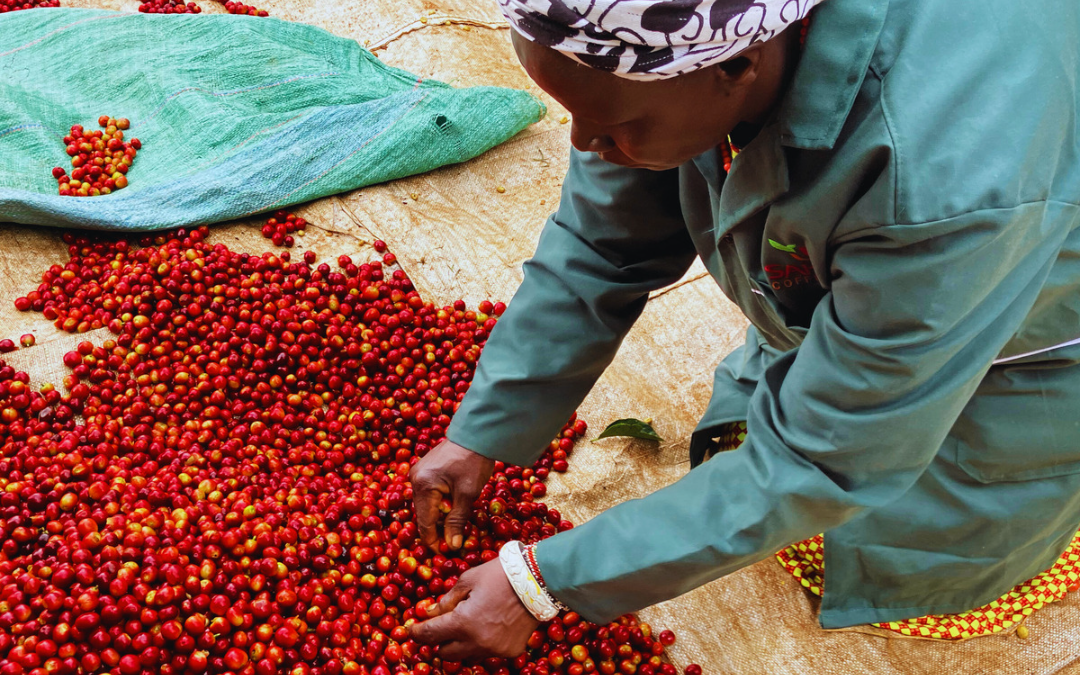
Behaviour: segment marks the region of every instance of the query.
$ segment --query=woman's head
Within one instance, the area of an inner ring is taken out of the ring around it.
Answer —
[[[776,106],[792,66],[792,34],[797,38],[797,22],[816,2],[803,3],[804,14],[785,14],[781,0],[704,0],[499,0],[514,28],[513,43],[520,61],[535,82],[572,113],[571,141],[578,150],[595,152],[614,164],[659,170],[673,168],[718,145],[739,122],[761,122]]]

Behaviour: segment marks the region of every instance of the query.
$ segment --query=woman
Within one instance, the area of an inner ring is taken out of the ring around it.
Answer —
[[[824,531],[828,582],[819,619],[825,628],[965,611],[987,602],[1050,566],[1075,536],[1080,519],[1080,152],[1077,117],[1080,5],[1071,0],[825,0],[811,14],[804,41],[800,34],[811,0],[502,0],[520,61],[533,79],[573,114],[571,162],[558,212],[548,222],[519,291],[488,342],[474,381],[443,442],[413,468],[417,514],[425,541],[436,543],[437,500],[449,493],[455,505],[444,526],[448,544],[458,547],[472,501],[498,460],[531,464],[606,367],[652,291],[678,280],[696,255],[752,322],[746,342],[717,369],[713,398],[690,447],[695,468],[679,482],[643,499],[625,503],[528,551],[508,544],[499,560],[469,571],[439,605],[439,616],[412,628],[415,639],[440,645],[443,658],[519,654],[538,620],[565,605],[598,622],[670,598],[767,557],[781,547]],[[702,462],[725,424],[746,420],[744,445]],[[725,171],[729,139],[742,150]]]

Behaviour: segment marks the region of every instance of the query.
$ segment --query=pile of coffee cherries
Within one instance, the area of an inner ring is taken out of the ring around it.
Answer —
[[[102,115],[97,121],[101,129],[86,132],[81,124],[72,126],[69,135],[63,138],[73,169],[69,177],[64,167],[56,167],[51,171],[59,186],[59,194],[63,196],[84,197],[105,195],[128,186],[127,174],[141,146],[139,139],[133,138],[129,141],[124,140],[124,131],[129,128],[130,122],[125,118],[116,119]]]
[[[675,638],[627,616],[609,625],[592,625],[570,612],[540,627],[521,657],[462,664],[441,661],[432,649],[409,640],[408,627],[469,568],[495,558],[500,545],[511,538],[533,543],[572,525],[540,501],[549,471],[563,471],[575,442],[588,429],[581,419],[571,419],[532,468],[499,464],[482,492],[462,549],[430,551],[420,544],[411,506],[410,466],[440,441],[469,383],[482,348],[504,307],[500,302],[438,307],[420,297],[402,270],[389,268],[392,254],[360,265],[343,255],[335,265],[291,261],[289,253],[250,255],[208,242],[206,227],[142,239],[136,242],[65,235],[71,258],[46,270],[37,289],[16,301],[18,309],[42,312],[66,332],[108,327],[108,338],[83,342],[65,356],[64,388],[32,386],[28,375],[0,362],[0,675],[237,673],[243,675],[511,675],[677,675],[660,655]]]
[[[203,10],[193,2],[184,3],[183,0],[148,0],[140,5],[138,11],[144,13],[167,14],[199,14]],[[229,14],[267,17],[269,12],[231,0],[223,2],[219,1]],[[1,4],[6,0],[0,0]]]
[[[161,14],[200,14],[202,10],[198,5],[193,2],[189,2],[185,4],[182,0],[148,0],[139,5],[138,11],[142,13]]]
[[[228,13],[232,14],[264,17],[268,17],[268,12],[239,2],[235,2],[229,0],[223,3]]]
[[[268,219],[261,229],[261,233],[264,238],[270,239],[275,246],[292,247],[295,242],[293,234],[305,230],[308,224],[305,219],[280,209],[274,216]]]
[[[60,3],[59,0],[33,0],[28,2],[21,0],[0,0],[0,14],[2,14],[13,11],[23,10],[36,8],[59,7]]]

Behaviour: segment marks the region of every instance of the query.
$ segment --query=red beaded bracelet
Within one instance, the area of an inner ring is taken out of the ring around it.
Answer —
[[[570,608],[561,602],[551,594],[548,590],[535,557],[535,544],[525,547],[523,556],[530,572],[546,594],[559,609],[563,611],[570,611]]]

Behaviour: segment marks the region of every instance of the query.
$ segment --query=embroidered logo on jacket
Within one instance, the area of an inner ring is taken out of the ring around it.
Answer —
[[[809,261],[809,255],[806,247],[793,244],[786,245],[768,238],[769,245],[774,249],[788,254],[793,261],[786,264],[765,264],[763,268],[774,290],[779,290],[809,284],[813,277],[813,268]]]
[[[807,250],[805,247],[798,247],[794,244],[787,245],[781,244],[772,239],[768,239],[769,244],[775,249],[788,253],[797,261],[807,261],[809,258]]]

